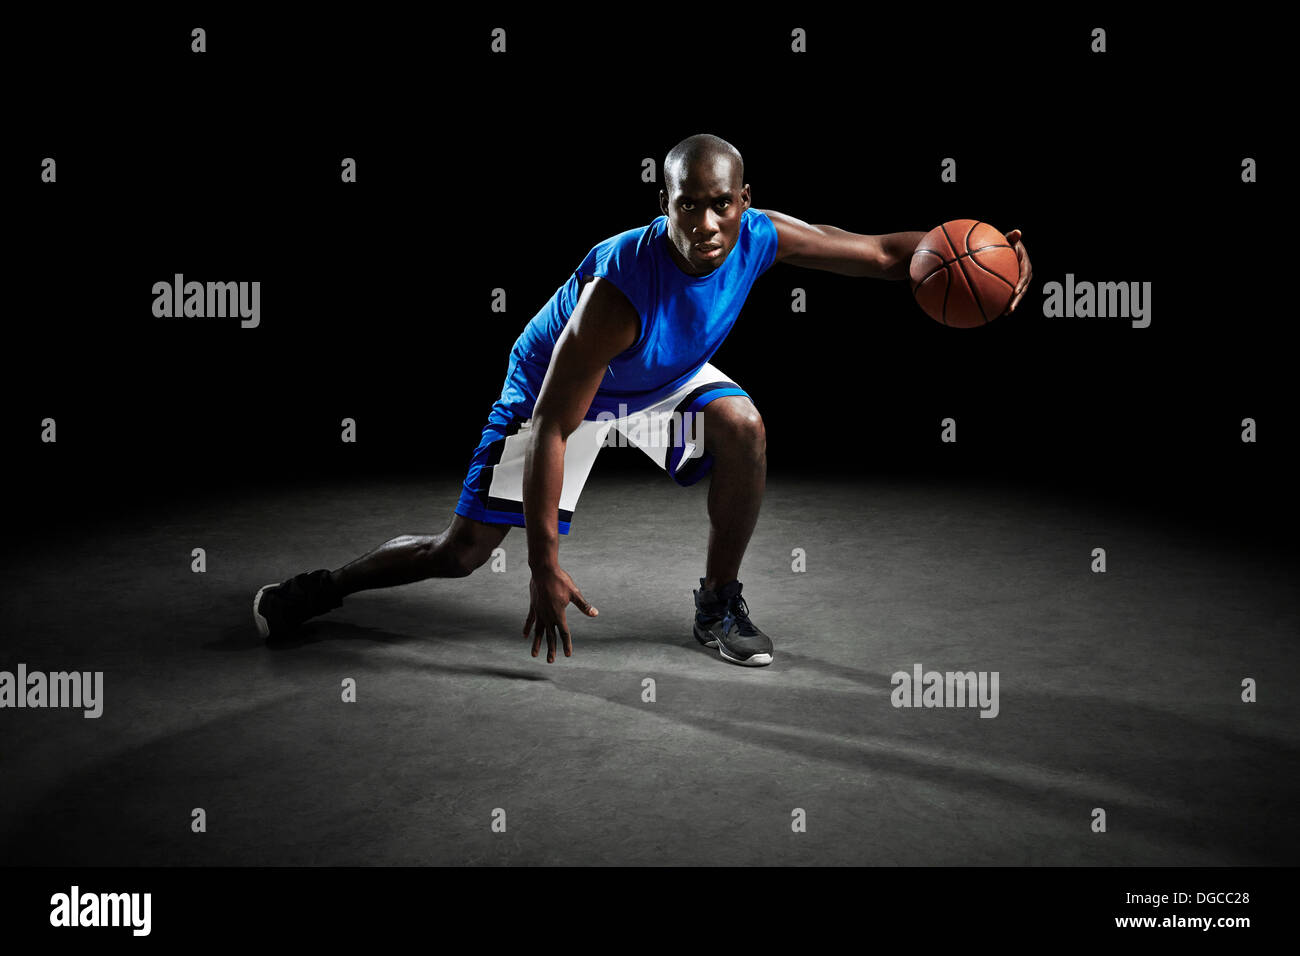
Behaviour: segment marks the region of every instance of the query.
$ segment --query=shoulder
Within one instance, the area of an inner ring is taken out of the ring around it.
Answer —
[[[773,217],[781,214],[756,208],[751,206],[745,210],[742,216],[742,228],[760,235],[774,237],[778,236],[777,225]]]
[[[778,237],[783,238],[794,235],[802,228],[807,228],[808,224],[796,218],[774,210],[766,209],[762,210],[751,210],[759,213],[771,223]]]
[[[585,285],[580,294],[594,313],[612,316],[616,325],[625,325],[630,315],[639,324],[651,312],[657,295],[656,284],[659,271],[655,261],[655,241],[662,233],[662,223],[657,219],[649,224],[624,231],[608,238],[594,247],[578,271],[579,284]],[[601,280],[587,284],[588,279]]]
[[[574,329],[584,338],[617,347],[614,352],[620,352],[629,347],[639,334],[641,322],[639,311],[616,281],[608,276],[596,276],[584,283],[573,317]]]
[[[635,318],[638,313],[628,296],[620,287],[617,280],[607,275],[594,276],[584,280],[580,288],[580,304],[604,312],[609,312],[625,316],[630,315]]]
[[[765,271],[777,260],[780,249],[780,234],[775,219],[770,211],[749,207],[744,212],[742,218],[742,229],[748,236],[748,244],[756,250],[762,263],[761,269]]]
[[[777,261],[797,254],[815,230],[809,223],[792,216],[773,210],[758,210],[771,224],[777,240]]]
[[[653,254],[655,240],[663,231],[662,216],[647,225],[635,227],[612,236],[599,243],[592,251],[593,257],[604,266],[621,271],[631,269],[648,261]]]

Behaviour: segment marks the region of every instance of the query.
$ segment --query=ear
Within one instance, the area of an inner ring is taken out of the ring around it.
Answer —
[[[750,186],[747,182],[743,187],[741,194],[744,204],[747,209],[750,206],[752,201],[750,189]]]
[[[659,203],[662,215],[668,215],[668,195],[666,190],[661,189],[659,192]]]

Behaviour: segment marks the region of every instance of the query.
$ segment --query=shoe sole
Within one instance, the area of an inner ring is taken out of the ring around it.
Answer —
[[[277,586],[279,583],[264,585],[256,594],[253,601],[253,614],[256,626],[262,638],[268,638],[270,633],[270,627],[268,621],[260,613],[260,601],[264,592],[270,588]]]
[[[771,653],[756,653],[746,660],[730,656],[717,639],[707,639],[701,635],[698,625],[693,625],[693,634],[697,641],[707,647],[717,648],[721,659],[738,665],[755,667],[771,665],[773,657]]]

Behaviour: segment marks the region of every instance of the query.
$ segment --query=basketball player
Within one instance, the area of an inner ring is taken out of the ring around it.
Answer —
[[[658,219],[598,243],[525,328],[511,351],[506,380],[475,452],[451,524],[439,535],[401,535],[335,571],[319,569],[258,590],[254,602],[255,623],[265,638],[288,634],[309,618],[341,605],[344,595],[437,577],[465,577],[486,562],[513,526],[525,527],[531,573],[530,606],[523,630],[536,657],[545,634],[548,662],[555,661],[557,644],[571,657],[572,641],[565,613],[570,602],[590,618],[598,614],[558,562],[558,535],[567,533],[583,484],[612,427],[641,448],[680,485],[690,485],[711,472],[707,503],[709,528],[704,577],[695,593],[694,637],[731,663],[760,667],[773,661],[773,642],[751,620],[738,575],[766,486],[765,430],[760,414],[744,390],[708,362],[733,326],[754,281],[777,261],[852,276],[899,280],[908,278],[909,261],[924,232],[863,235],[811,224],[778,212],[753,209],[740,152],[714,135],[689,136],[667,153]],[[1017,252],[1021,273],[1007,311],[1014,311],[1031,280],[1031,267],[1018,229],[1006,236]]]

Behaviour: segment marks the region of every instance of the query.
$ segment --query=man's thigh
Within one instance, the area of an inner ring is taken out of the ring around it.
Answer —
[[[711,364],[706,364],[690,381],[660,402],[616,421],[615,425],[622,440],[638,447],[679,485],[688,486],[702,479],[712,469],[713,455],[709,450],[708,425],[710,418],[704,410],[721,399],[731,399],[723,416],[729,419],[738,409],[748,407],[757,412],[750,397],[742,388]]]

